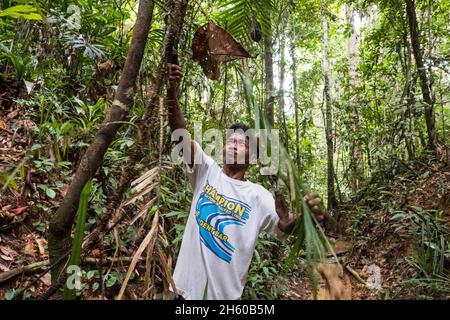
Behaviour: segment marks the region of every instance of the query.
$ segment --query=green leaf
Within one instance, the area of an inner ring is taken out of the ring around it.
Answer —
[[[99,286],[99,284],[100,283],[96,282],[92,285],[92,292],[96,292],[94,291],[98,290]]]
[[[117,281],[117,278],[116,277],[112,275],[113,276],[110,276],[106,283],[106,287],[111,287],[115,285]]]
[[[179,218],[186,217],[190,214],[189,213],[184,211],[172,211],[166,214],[163,215],[166,217],[171,217],[175,216]]]
[[[46,194],[49,198],[54,199],[56,195],[56,193],[53,189],[47,188],[45,191]]]
[[[0,11],[0,17],[10,17],[15,19],[20,18],[22,18],[30,20],[42,20],[42,16],[38,13],[37,12],[37,8],[34,7],[30,5],[17,5],[8,8],[4,10]]]
[[[407,216],[405,212],[401,211],[396,211],[394,212],[395,214],[389,219],[392,220],[398,220],[403,219]]]
[[[40,220],[32,224],[36,227],[36,231],[37,230],[40,232],[44,233],[45,231],[45,224]]]
[[[202,300],[207,300],[208,294],[208,281],[207,279],[205,286]]]
[[[89,280],[93,278],[97,272],[97,270],[91,270],[87,272],[87,277]]]
[[[14,297],[16,293],[16,291],[17,290],[14,289],[6,291],[4,296],[6,300],[12,300]]]

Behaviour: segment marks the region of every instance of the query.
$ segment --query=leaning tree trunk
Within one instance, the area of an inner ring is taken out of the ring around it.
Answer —
[[[325,103],[325,124],[327,151],[327,185],[328,205],[328,209],[331,210],[336,207],[336,199],[334,187],[334,174],[333,147],[332,122],[332,109],[331,98],[330,77],[329,54],[329,31],[327,14],[328,16],[328,10],[326,4],[324,3],[322,12],[323,36],[323,61],[322,65],[323,69]]]
[[[74,219],[76,215],[81,192],[84,186],[89,179],[93,177],[95,173],[102,163],[104,155],[117,132],[128,115],[134,101],[134,86],[138,75],[145,49],[152,18],[154,4],[153,0],[140,0],[136,23],[134,27],[133,36],[115,97],[111,107],[110,107],[100,128],[83,157],[70,185],[61,205],[51,220],[49,227],[48,245],[50,262],[54,266],[51,272],[52,278],[52,282],[55,282],[63,270],[65,261],[59,261],[61,257],[69,250],[71,239],[70,235]]]
[[[111,217],[114,216],[113,224],[117,224],[122,219],[124,212],[122,211],[117,217],[114,212],[119,208],[123,195],[140,171],[135,166],[145,154],[149,152],[148,145],[152,140],[152,135],[155,134],[156,128],[154,125],[156,123],[155,114],[156,109],[166,76],[166,66],[170,59],[173,53],[176,53],[181,32],[188,4],[188,0],[175,1],[171,9],[169,15],[171,20],[167,30],[161,57],[157,72],[157,76],[150,89],[150,95],[144,117],[137,124],[138,129],[135,143],[131,148],[129,152],[129,160],[125,168],[122,170],[118,185],[113,194],[107,199],[108,203],[107,211],[102,217],[98,226],[85,241],[83,248],[88,249],[92,248],[96,243],[100,241],[107,228],[110,229],[107,225]]]
[[[428,136],[428,148],[431,152],[436,153],[437,139],[435,125],[435,115],[434,102],[431,96],[428,78],[426,72],[423,60],[420,41],[420,37],[417,19],[415,9],[415,0],[405,0],[406,4],[406,11],[408,18],[411,38],[413,53],[415,59],[421,87],[423,99],[425,103],[425,118]]]

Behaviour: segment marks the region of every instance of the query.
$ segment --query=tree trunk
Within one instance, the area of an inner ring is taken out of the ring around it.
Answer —
[[[59,259],[70,247],[71,240],[70,235],[74,219],[76,215],[81,192],[86,182],[93,176],[102,163],[104,155],[122,124],[117,122],[126,120],[130,108],[132,107],[134,99],[134,86],[138,75],[146,45],[153,13],[154,2],[151,0],[141,0],[139,4],[137,19],[134,27],[133,36],[114,100],[106,115],[101,127],[83,157],[61,205],[50,222],[48,242],[49,256],[51,264],[57,263],[51,273],[52,277],[52,281],[56,281],[62,271],[65,261],[60,261],[56,263]]]
[[[271,31],[267,31],[269,32],[264,37],[264,51],[265,73],[265,114],[268,121],[273,128],[274,122],[274,93],[273,70],[273,43]]]
[[[345,5],[347,23],[353,28],[349,38],[348,37],[347,42],[349,69],[349,105],[352,116],[352,130],[356,135],[352,141],[350,147],[350,165],[352,177],[351,180],[351,186],[354,193],[359,189],[359,183],[362,176],[363,167],[362,164],[362,155],[361,144],[358,135],[360,128],[359,111],[356,94],[356,88],[358,83],[357,74],[357,49],[358,41],[354,21],[354,11],[351,5]]]
[[[181,0],[175,2],[171,9],[169,16],[171,17],[166,35],[162,52],[162,57],[158,67],[157,76],[151,87],[149,101],[143,119],[139,121],[137,125],[138,129],[135,143],[131,148],[129,152],[129,161],[123,170],[120,177],[118,186],[112,196],[108,198],[108,204],[107,213],[103,215],[99,224],[96,229],[85,242],[84,248],[89,248],[100,240],[107,226],[107,222],[119,206],[122,199],[123,195],[129,187],[131,182],[135,179],[139,171],[136,169],[136,165],[145,153],[149,153],[148,146],[150,142],[155,140],[152,136],[156,132],[154,124],[156,123],[155,114],[156,106],[159,102],[159,96],[161,92],[166,74],[166,65],[170,59],[173,53],[176,53],[188,3],[188,0]],[[122,219],[119,216],[116,221]]]
[[[285,147],[287,152],[289,153],[289,139],[287,127],[286,123],[285,106],[284,92],[285,74],[285,68],[286,64],[285,57],[285,34],[283,28],[280,32],[279,39],[280,60],[279,65],[279,83],[280,87],[279,94],[279,115],[280,113],[279,119],[281,129],[282,127],[283,136],[282,134],[283,139],[283,143]]]
[[[296,157],[296,164],[299,169],[301,164],[300,149],[300,144],[299,121],[299,106],[297,88],[297,60],[295,54],[295,31],[292,25],[291,27],[290,33],[290,53],[292,61],[292,65],[291,70],[292,70],[293,98],[295,117],[295,135]]]
[[[332,118],[331,90],[330,85],[330,77],[329,54],[329,42],[328,12],[325,2],[323,5],[322,17],[323,31],[323,63],[322,63],[324,83],[325,109],[325,129],[327,149],[327,184],[328,206],[328,210],[331,210],[336,207],[336,199],[334,187],[334,170],[333,151]]]
[[[420,41],[420,37],[417,19],[415,9],[415,0],[405,0],[406,4],[406,11],[408,18],[413,52],[418,72],[423,99],[425,103],[425,118],[428,136],[428,144],[427,146],[430,151],[435,154],[436,152],[437,141],[435,125],[435,117],[434,102],[431,96],[428,79],[423,61]]]
[[[406,99],[406,102],[408,109],[407,115],[408,119],[408,129],[404,128],[405,134],[405,143],[407,150],[409,160],[413,160],[415,156],[413,136],[412,135],[414,131],[413,125],[414,117],[414,113],[411,111],[415,104],[415,96],[413,92],[414,84],[415,82],[412,76],[411,70],[412,64],[412,51],[410,42],[408,39],[408,24],[403,15],[402,17],[403,43],[403,69],[405,80],[405,90],[404,95]],[[401,56],[401,50],[399,50],[399,56]]]

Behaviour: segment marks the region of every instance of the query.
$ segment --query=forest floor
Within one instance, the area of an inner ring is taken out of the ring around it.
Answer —
[[[415,270],[408,261],[413,261],[417,253],[414,237],[416,230],[412,221],[407,219],[397,219],[404,217],[409,212],[413,211],[437,213],[445,229],[450,231],[450,150],[440,150],[439,160],[417,160],[409,164],[404,164],[404,171],[393,178],[380,184],[374,184],[371,188],[367,188],[357,199],[342,206],[335,212],[341,217],[339,222],[341,231],[337,237],[337,244],[344,243],[346,254],[340,257],[340,262],[356,273],[356,277],[346,269],[346,273],[350,279],[352,292],[351,298],[355,300],[362,299],[407,299],[432,298],[434,294],[427,294],[419,287],[413,285],[407,281],[414,278]],[[287,279],[284,284],[288,289],[283,297],[287,299],[311,299],[312,295],[308,279],[301,275]],[[374,269],[379,267],[381,287],[375,288],[370,288],[370,277],[374,278]],[[450,294],[448,290],[433,297],[450,299]],[[449,275],[449,257],[447,256],[445,266]],[[321,278],[320,287],[324,288],[326,284]],[[337,253],[343,248],[336,248]]]
[[[340,231],[328,233],[339,243],[344,244],[339,256],[343,265],[348,266],[354,273],[346,272],[351,282],[351,299],[406,299],[423,297],[421,291],[404,283],[414,275],[414,270],[408,260],[413,258],[415,254],[413,226],[411,220],[398,220],[402,213],[406,214],[412,210],[438,210],[445,225],[450,229],[450,150],[441,150],[438,160],[419,160],[403,165],[402,173],[393,173],[393,177],[370,185],[355,199],[339,207],[335,213],[339,218]],[[50,218],[50,214],[59,203],[55,199],[64,195],[64,184],[56,190],[58,197],[40,187],[51,181],[64,181],[61,171],[55,170],[48,174],[42,174],[34,167],[26,166],[17,173],[23,177],[22,185],[16,185],[13,180],[8,192],[3,191],[0,200],[0,299],[10,298],[16,288],[26,288],[25,297],[38,297],[50,286],[50,275],[47,273],[38,278],[36,271],[20,272],[6,281],[2,281],[2,274],[20,267],[48,259],[46,232]],[[9,167],[16,166],[24,157],[29,147],[29,140],[26,134],[27,130],[37,125],[32,121],[21,117],[17,110],[4,115],[0,114],[0,172]],[[300,270],[294,270],[283,283],[287,289],[281,298],[286,299],[312,299],[309,281]],[[381,287],[377,289],[369,289],[366,284],[374,276],[373,265],[380,270]],[[18,129],[13,133],[12,126]]]

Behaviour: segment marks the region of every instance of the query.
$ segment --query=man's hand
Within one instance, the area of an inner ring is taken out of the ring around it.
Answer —
[[[284,197],[281,193],[275,192],[275,200],[276,210],[280,218],[279,225],[280,230],[285,233],[290,234],[293,230],[295,226],[295,215],[289,211],[288,206]],[[325,219],[326,210],[323,204],[320,196],[316,192],[312,192],[304,197],[304,202],[309,206],[317,221],[320,223]]]
[[[319,223],[323,221],[325,217],[325,213],[326,211],[321,198],[318,194],[314,192],[310,192],[309,194],[304,197],[304,202],[308,205],[315,217]]]
[[[167,63],[167,76],[168,81],[167,86],[167,95],[168,115],[169,125],[172,132],[178,129],[186,129],[187,127],[186,122],[178,104],[179,86],[182,75],[180,66],[176,64],[171,64]]]
[[[280,230],[287,234],[290,234],[293,230],[295,226],[295,215],[289,211],[287,203],[283,195],[279,192],[275,192],[275,201],[276,211],[280,219],[278,226]]]
[[[167,64],[168,72],[168,86],[167,90],[169,95],[176,97],[178,94],[180,84],[182,75],[180,66],[175,64]]]

